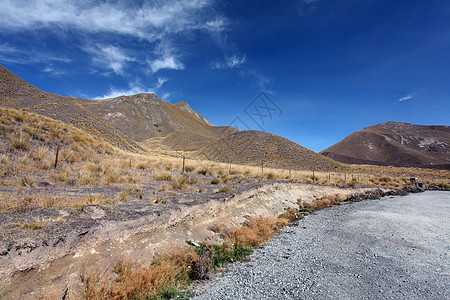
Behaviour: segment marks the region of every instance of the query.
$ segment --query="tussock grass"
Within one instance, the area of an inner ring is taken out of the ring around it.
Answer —
[[[150,264],[139,264],[130,260],[123,259],[114,264],[111,277],[107,279],[102,278],[102,274],[95,272],[86,272],[80,276],[84,287],[82,294],[83,299],[160,299],[166,296],[176,296],[178,288],[183,287],[192,279],[196,277],[195,268],[196,262],[200,261],[196,251],[183,249],[175,249],[166,255],[158,257]]]
[[[222,266],[227,263],[241,259],[252,252],[252,247],[263,244],[277,232],[283,226],[287,225],[287,220],[283,218],[272,218],[256,217],[248,220],[243,226],[229,230],[224,227],[226,242],[222,245],[210,245],[205,243],[195,248],[178,248],[169,252],[168,254],[156,257],[151,264],[138,263],[132,260],[122,259],[116,262],[108,272],[102,273],[85,271],[80,278],[83,286],[82,299],[162,299],[167,296],[174,297],[178,294],[178,290],[185,287],[194,280],[201,280],[208,279],[210,274],[214,269]]]
[[[309,212],[312,212],[318,210],[336,205],[338,205],[343,201],[347,200],[347,196],[342,193],[334,193],[336,194],[324,196],[319,199],[314,200],[310,202],[301,202],[301,208]]]

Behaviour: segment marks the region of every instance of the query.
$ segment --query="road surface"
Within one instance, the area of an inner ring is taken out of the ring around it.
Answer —
[[[406,196],[387,197],[377,200],[369,200],[349,205],[339,206],[317,212],[302,219],[297,226],[287,227],[265,247],[256,250],[251,256],[249,261],[236,263],[210,281],[193,289],[197,295],[194,299],[450,299],[450,192],[426,192],[419,194],[410,194]]]

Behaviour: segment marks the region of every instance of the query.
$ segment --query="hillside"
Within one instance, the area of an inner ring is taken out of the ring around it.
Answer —
[[[335,171],[341,171],[346,167],[339,163],[318,154],[285,138],[265,132],[249,130],[235,133],[208,145],[197,152],[199,156],[209,160],[230,161],[234,163],[260,165],[264,160],[264,165],[268,167],[298,170]]]
[[[130,151],[141,151],[142,149],[137,142],[156,137],[164,137],[173,132],[193,132],[209,138],[219,138],[236,130],[229,127],[216,127],[193,110],[184,102],[179,102],[175,104],[168,103],[160,99],[155,94],[141,94],[130,96],[123,96],[111,99],[99,100],[89,100],[71,97],[65,97],[45,92],[37,88],[16,76],[5,68],[0,65],[0,106],[18,109],[23,109],[58,120],[84,130],[92,135],[100,137],[118,147]]]
[[[450,169],[450,126],[425,126],[406,123],[392,122],[381,123],[353,133],[338,143],[322,151],[321,154],[327,157],[344,163],[357,164],[366,164],[432,168],[445,169]]]

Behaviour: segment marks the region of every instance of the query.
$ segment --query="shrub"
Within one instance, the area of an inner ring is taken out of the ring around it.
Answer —
[[[197,173],[204,176],[208,175],[210,172],[210,171],[206,169],[201,169],[203,170],[199,170]]]
[[[195,169],[195,167],[191,166],[186,166],[185,168],[185,172],[193,172]]]
[[[271,173],[268,173],[266,176],[266,178],[270,180],[274,180],[276,178],[275,174]]]
[[[278,217],[281,218],[286,219],[289,223],[293,222],[301,218],[303,215],[298,209],[294,208],[288,208],[285,213],[282,214]]]

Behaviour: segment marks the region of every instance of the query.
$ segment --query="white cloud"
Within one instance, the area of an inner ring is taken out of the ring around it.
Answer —
[[[92,62],[96,65],[105,68],[113,70],[117,75],[123,74],[123,69],[126,63],[135,60],[135,59],[126,55],[123,50],[117,47],[111,46],[102,46],[98,47],[89,47],[85,49],[87,52],[91,53],[92,57]]]
[[[159,89],[163,84],[169,80],[170,79],[164,78],[158,78],[157,81],[158,81],[156,86],[155,89]]]
[[[50,65],[49,65],[42,69],[42,72],[44,72],[53,76],[58,76],[67,74],[67,72],[63,70],[57,69]]]
[[[1,0],[0,5],[0,30],[12,32],[33,31],[40,29],[46,29],[56,35],[65,36],[69,30],[73,34],[77,34],[85,44],[80,46],[85,50],[91,45],[93,40],[97,43],[103,39],[103,53],[97,49],[89,52],[92,56],[93,65],[109,68],[117,74],[124,74],[124,66],[133,59],[124,54],[123,49],[129,46],[124,45],[123,40],[132,38],[136,41],[146,41],[149,49],[157,54],[149,64],[153,73],[162,69],[183,70],[184,66],[180,59],[179,51],[172,51],[161,53],[157,53],[160,46],[178,38],[182,33],[187,35],[196,30],[207,31],[213,36],[225,30],[226,21],[210,13],[213,0],[190,0],[130,1],[126,0],[104,1],[81,0],[77,1],[55,0]],[[116,46],[121,42],[122,51],[114,46],[107,46],[114,42]],[[145,64],[147,58],[142,58],[135,61]]]
[[[234,56],[228,57],[226,58],[224,62],[215,62],[211,64],[211,67],[214,69],[220,69],[218,70],[225,69],[230,69],[238,67],[246,62],[246,56],[244,55],[240,57],[236,55],[232,55]]]
[[[164,93],[161,98],[163,100],[167,102],[169,102],[169,97],[170,99],[171,95],[170,93]]]
[[[152,72],[155,73],[162,69],[167,69],[182,70],[184,69],[184,65],[180,62],[171,54],[166,54],[168,55],[164,55],[161,57],[152,61],[148,61],[148,63]]]
[[[403,97],[397,100],[400,102],[402,102],[407,101],[413,98],[412,96],[408,95]]]
[[[95,97],[92,99],[97,100],[98,100],[114,98],[121,96],[126,96],[144,93],[148,93],[152,94],[156,93],[159,88],[161,88],[164,83],[168,81],[168,79],[166,78],[158,78],[156,83],[155,86],[151,87],[146,87],[138,80],[130,84],[128,89],[121,89],[111,88],[109,92],[101,96]]]
[[[178,32],[194,28],[203,28],[204,18],[198,19],[199,12],[209,5],[210,0],[187,0],[147,1],[131,3],[124,0],[115,1],[111,3],[106,2],[53,0],[20,0],[1,0],[0,5],[0,28],[13,30],[30,29],[46,27],[68,27],[90,32],[111,32],[136,36],[143,39],[153,40],[158,38],[162,32]]]

